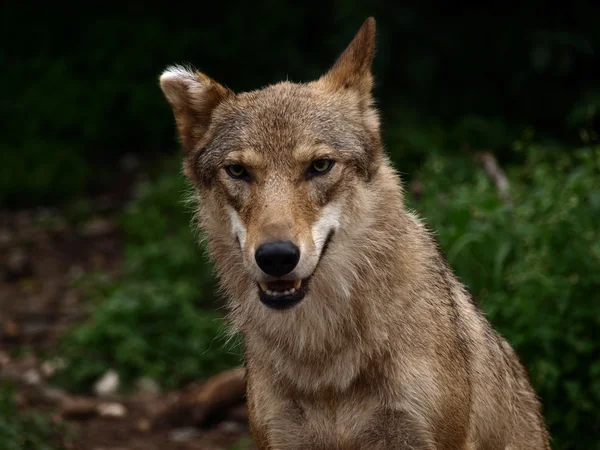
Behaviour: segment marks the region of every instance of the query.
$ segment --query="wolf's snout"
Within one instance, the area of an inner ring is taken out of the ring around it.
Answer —
[[[259,246],[255,253],[255,260],[262,271],[271,276],[278,277],[288,274],[297,266],[300,258],[300,249],[290,241],[277,241],[275,242],[268,242]]]

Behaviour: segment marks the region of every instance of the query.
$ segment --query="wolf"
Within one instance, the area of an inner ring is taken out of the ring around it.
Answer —
[[[172,110],[184,152],[183,171],[193,185],[199,207],[198,220],[227,298],[232,326],[243,335],[250,425],[258,449],[299,449],[529,450],[550,449],[539,403],[524,368],[510,345],[495,331],[449,267],[430,231],[404,204],[402,184],[383,149],[378,113],[374,105],[372,66],[375,43],[375,20],[369,17],[329,71],[318,80],[305,83],[282,82],[254,91],[237,94],[204,74],[182,66],[169,67],[160,77],[160,86]]]

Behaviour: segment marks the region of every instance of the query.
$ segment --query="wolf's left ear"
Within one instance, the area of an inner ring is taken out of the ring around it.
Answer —
[[[203,73],[195,72],[179,66],[167,68],[160,78],[160,86],[174,113],[180,139],[186,152],[191,151],[204,136],[209,127],[214,109],[227,98],[234,96],[233,92],[224,87]]]
[[[375,19],[370,16],[363,24],[351,42],[338,59],[328,73],[320,79],[336,90],[355,90],[360,95],[361,103],[365,102],[364,106],[368,106],[371,101],[371,92],[373,85],[373,77],[371,72],[371,68],[375,50],[375,40],[376,32]]]

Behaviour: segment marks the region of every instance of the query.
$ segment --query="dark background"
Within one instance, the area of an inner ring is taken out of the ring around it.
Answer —
[[[112,281],[84,296],[96,299],[84,308],[90,321],[77,325],[54,348],[73,361],[59,382],[74,392],[89,391],[92,383],[108,369],[117,368],[125,383],[148,373],[165,386],[174,388],[240,362],[211,345],[216,333],[213,316],[202,322],[214,305],[214,280],[189,231],[190,211],[180,208],[185,186],[178,174],[179,152],[172,113],[158,86],[158,77],[168,65],[189,63],[235,91],[252,90],[282,80],[309,81],[327,71],[368,15],[377,19],[378,36],[374,72],[386,147],[406,183],[409,204],[419,211],[436,232],[452,265],[494,323],[519,352],[541,397],[556,449],[600,449],[600,342],[600,144],[600,1],[551,2],[532,0],[510,6],[508,2],[360,1],[250,2],[216,2],[96,5],[17,2],[4,3],[0,20],[0,219],[0,236],[22,236],[0,240],[0,252],[23,251],[32,262],[30,272],[0,267],[0,294],[5,293],[0,309],[24,301],[30,279],[38,277],[35,239],[18,235],[25,217],[37,217],[41,207],[46,226],[48,209],[61,223],[51,240],[56,267],[67,267],[85,252],[99,250],[111,263],[99,264]],[[508,177],[513,200],[504,202],[492,177],[477,163],[482,151],[493,156]],[[91,199],[110,193],[106,209]],[[103,228],[110,231],[106,243],[93,236]],[[109,214],[109,225],[97,218]]]
[[[378,98],[386,124],[405,126],[437,122],[453,128],[457,138],[475,140],[477,145],[493,147],[503,159],[513,157],[507,149],[512,137],[524,126],[532,126],[541,134],[569,140],[577,139],[576,129],[588,120],[587,106],[600,104],[598,49],[600,45],[597,2],[580,1],[557,4],[532,0],[511,8],[501,1],[486,5],[425,1],[386,2],[308,1],[294,5],[274,0],[262,2],[200,3],[176,7],[159,3],[115,8],[60,7],[50,3],[10,5],[3,7],[1,64],[4,89],[0,111],[3,174],[0,183],[0,203],[12,206],[49,200],[57,201],[102,179],[90,163],[104,162],[125,151],[141,154],[172,151],[176,148],[170,112],[157,87],[157,77],[168,64],[190,63],[236,91],[254,89],[287,77],[295,82],[314,79],[328,68],[369,14],[377,18],[378,40],[375,68]],[[404,167],[412,165],[418,157],[405,154]],[[403,149],[390,146],[393,154]]]

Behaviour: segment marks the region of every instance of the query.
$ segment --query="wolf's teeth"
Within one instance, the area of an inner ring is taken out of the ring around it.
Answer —
[[[299,289],[301,285],[301,280],[295,280],[294,283],[294,290]]]
[[[264,293],[270,296],[284,296],[294,294],[298,289],[297,287],[293,287],[289,289],[282,291],[276,291],[269,289],[265,283],[260,282],[261,289],[262,289]],[[299,286],[301,282],[299,281],[295,281],[294,284],[295,286]]]

